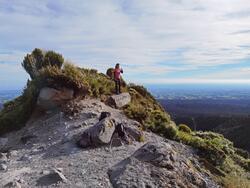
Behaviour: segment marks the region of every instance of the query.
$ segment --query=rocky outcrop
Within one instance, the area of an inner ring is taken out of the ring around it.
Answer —
[[[108,173],[111,181],[114,187],[120,188],[131,187],[161,187],[170,188],[174,187],[187,188],[197,188],[201,187],[203,188],[218,187],[210,180],[209,180],[199,172],[185,156],[180,155],[172,145],[165,142],[151,142],[146,144],[138,150],[130,157],[122,161],[116,165],[111,168]]]
[[[43,109],[48,110],[46,109],[51,109],[55,108],[69,100],[73,99],[74,95],[74,91],[72,89],[64,88],[60,89],[60,90],[52,88],[51,88],[46,87],[41,89],[37,100],[37,105]]]
[[[120,108],[130,103],[131,99],[131,97],[129,93],[122,93],[118,95],[113,95],[107,100],[107,104],[111,106],[111,107]]]
[[[50,113],[46,113],[38,117],[34,115],[27,125],[20,130],[9,133],[3,137],[9,142],[3,142],[6,150],[0,152],[0,164],[6,164],[0,172],[0,187],[9,186],[14,186],[18,183],[21,187],[46,187],[50,188],[55,187],[79,188],[84,187],[103,187],[107,188],[116,187],[145,187],[147,185],[153,185],[150,187],[164,187],[164,185],[175,187],[204,187],[214,188],[218,187],[215,182],[211,179],[209,173],[195,170],[202,167],[194,150],[187,146],[177,142],[167,140],[153,133],[141,131],[138,127],[139,123],[126,117],[120,110],[112,108],[95,99],[73,101],[69,108],[76,106],[73,110],[77,115],[72,116],[71,109],[69,114],[56,111]],[[101,141],[102,147],[79,148],[76,143],[83,133],[88,131],[93,128],[95,131],[94,143],[99,145]],[[102,134],[106,131],[98,128],[102,127],[108,128],[109,134]],[[111,120],[115,128],[107,127]],[[104,144],[111,140],[109,144]]]
[[[86,147],[100,145],[106,144],[110,143],[112,136],[115,130],[115,125],[114,121],[110,118],[105,118],[92,127],[88,129],[82,134],[81,138],[78,143],[79,145],[80,146],[85,148]]]
[[[99,119],[99,122],[93,126],[83,132],[78,143],[79,146],[84,148],[92,146],[95,146],[109,144],[116,146],[122,145],[123,142],[127,144],[131,144],[134,141],[143,141],[143,133],[135,127],[126,125],[119,120],[114,117],[113,118],[109,112],[102,112]]]

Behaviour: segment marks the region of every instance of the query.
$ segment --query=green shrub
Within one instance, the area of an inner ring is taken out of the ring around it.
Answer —
[[[54,66],[47,66],[40,70],[40,74],[38,78],[36,79],[39,81],[40,85],[55,88],[59,88],[63,87],[70,88],[74,90],[76,95],[80,94],[84,96],[88,94],[89,92],[89,86],[83,75],[80,70],[73,66],[74,65],[66,64],[64,68],[60,69]]]
[[[62,66],[64,62],[64,59],[61,54],[56,53],[52,51],[47,51],[45,55],[43,64],[45,64],[41,67],[50,66],[55,66],[59,68],[59,70]]]
[[[175,139],[176,135],[177,137],[178,131],[178,130],[175,124],[170,124],[166,126],[164,132],[164,136],[167,138],[171,139]]]
[[[55,66],[60,69],[62,66],[64,62],[63,56],[59,54],[52,51],[45,52],[40,49],[37,48],[33,50],[31,54],[27,54],[24,59],[22,63],[23,68],[24,68],[29,75],[30,75],[31,79],[34,79],[39,76],[39,71],[43,68],[44,68],[48,66]]]
[[[178,127],[179,130],[187,133],[191,133],[192,131],[188,126],[184,124],[180,124]]]
[[[144,122],[146,119],[148,114],[142,106],[138,106],[132,103],[128,105],[124,110],[125,114],[130,118],[135,120],[143,124],[144,124]]]
[[[35,84],[34,81],[28,81],[26,88],[23,91],[22,95],[15,99],[9,102],[5,103],[4,107],[0,113],[0,135],[1,135],[14,130],[17,130],[24,126],[26,122],[32,113],[35,105],[36,104],[36,100],[38,93],[38,89]]]

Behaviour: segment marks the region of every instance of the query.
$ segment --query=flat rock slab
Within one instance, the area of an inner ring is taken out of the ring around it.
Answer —
[[[131,99],[131,97],[129,93],[122,93],[118,95],[113,95],[109,98],[107,102],[108,104],[109,105],[116,108],[120,108],[130,103]]]
[[[163,142],[149,142],[136,151],[132,156],[122,161],[116,165],[111,168],[108,173],[112,184],[114,188],[139,187],[149,187],[154,188],[161,187],[170,188],[174,187],[187,188],[193,187],[194,188],[204,188],[217,187],[217,185],[212,183],[200,173],[197,169],[193,167],[190,161],[176,152],[174,147],[170,144]]]

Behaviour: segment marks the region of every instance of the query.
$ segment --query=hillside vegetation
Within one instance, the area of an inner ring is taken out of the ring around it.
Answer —
[[[232,143],[221,135],[211,132],[195,132],[185,125],[178,126],[171,120],[170,116],[144,87],[132,84],[126,84],[123,80],[123,91],[129,92],[132,98],[131,103],[122,109],[129,118],[134,119],[141,123],[144,130],[149,130],[169,139],[184,143],[198,149],[202,161],[208,170],[214,174],[216,179],[229,187],[238,179],[243,183],[241,187],[250,183],[249,179],[250,163],[249,156],[247,152],[235,148]],[[100,98],[103,102],[114,93],[114,82],[110,73],[111,68],[107,71],[107,75],[100,73],[96,70],[80,68],[64,61],[64,58],[59,54],[52,51],[43,51],[39,49],[35,49],[32,53],[27,55],[24,59],[22,65],[30,76],[26,86],[21,96],[9,102],[5,103],[3,109],[0,113],[0,135],[18,129],[24,126],[34,109],[40,89],[47,86],[57,89],[64,87],[73,89],[75,97],[85,98],[86,97]],[[231,182],[233,176],[235,181]]]

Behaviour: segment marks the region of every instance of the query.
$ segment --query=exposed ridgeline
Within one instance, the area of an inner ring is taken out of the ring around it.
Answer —
[[[120,156],[120,159],[126,159],[114,167],[114,162],[119,162],[117,158],[110,161],[112,167],[109,172],[110,181],[114,187],[122,186],[119,182],[126,183],[127,177],[132,178],[135,183],[137,179],[141,186],[150,184],[143,184],[137,174],[141,171],[140,167],[144,167],[144,177],[150,176],[149,170],[154,169],[154,173],[155,177],[148,177],[149,181],[155,185],[167,187],[172,187],[176,185],[180,187],[217,187],[215,181],[219,184],[228,187],[248,187],[250,184],[249,179],[250,162],[248,153],[233,146],[233,143],[223,137],[222,135],[211,132],[195,132],[185,125],[178,126],[171,120],[170,116],[144,87],[131,84],[126,84],[124,80],[122,90],[131,96],[131,102],[117,110],[110,101],[110,96],[113,95],[115,86],[112,77],[112,69],[108,69],[107,74],[98,73],[97,70],[80,68],[64,61],[64,58],[59,54],[52,51],[43,51],[39,49],[35,49],[32,53],[27,55],[24,59],[22,65],[30,76],[26,86],[21,96],[12,101],[5,103],[3,109],[0,113],[0,134],[8,138],[16,139],[8,145],[11,149],[16,143],[18,147],[22,147],[18,141],[20,139],[24,142],[33,138],[32,136],[23,134],[32,130],[35,135],[34,140],[48,144],[49,149],[44,146],[44,152],[49,154],[50,150],[51,141],[45,140],[49,137],[53,138],[55,142],[62,139],[63,144],[72,138],[60,138],[65,134],[76,134],[83,130],[87,131],[82,136],[83,143],[80,144],[84,145],[87,137],[93,136],[98,137],[91,126],[94,123],[97,129],[102,126],[113,132],[108,132],[111,138],[117,129],[111,128],[122,126],[108,119],[106,124],[102,122],[98,124],[98,117],[103,110],[108,111],[115,116],[115,119],[123,120],[125,123],[124,127],[120,127],[119,130],[125,130],[135,137],[141,135],[135,139],[138,142],[135,147],[130,148],[126,146],[128,153]],[[50,122],[50,117],[45,116],[34,119],[37,106],[42,95],[46,98],[47,91],[57,93],[63,92],[65,96],[60,95],[60,99],[69,99],[59,103],[53,104],[59,108],[54,112],[55,121]],[[170,179],[169,172],[174,173],[182,181],[177,184],[171,183]],[[113,157],[109,154],[97,153],[92,149],[91,153],[86,155],[91,158],[91,154],[95,155],[103,155],[107,157]],[[82,124],[84,120],[85,127],[77,130],[71,128],[77,123]],[[144,134],[137,134],[138,131],[131,131],[131,127],[136,125]],[[135,167],[131,173],[123,170],[131,166]],[[153,141],[154,143],[148,143],[139,150],[144,141]],[[45,127],[39,125],[44,121],[49,122]],[[67,146],[58,144],[53,149]],[[109,143],[106,138],[100,137],[103,142]],[[61,117],[60,111],[64,112],[65,116]],[[125,153],[121,149],[118,149],[120,154]],[[75,146],[70,145],[71,149],[76,149]],[[157,159],[162,155],[164,159]],[[92,138],[87,140],[88,145]],[[74,135],[71,142],[75,141]],[[52,135],[55,132],[60,135]],[[137,152],[131,155],[138,148]],[[186,164],[180,167],[179,164]],[[118,174],[123,173],[124,177]],[[61,126],[61,121],[65,122]],[[163,147],[168,147],[169,151],[166,149]],[[205,181],[205,179],[210,179],[210,181]],[[15,129],[20,131],[13,132]],[[104,169],[109,168],[105,165]],[[96,160],[102,160],[97,157]],[[47,129],[51,130],[47,133]],[[152,156],[148,158],[144,156]],[[185,146],[189,145],[193,147]]]

